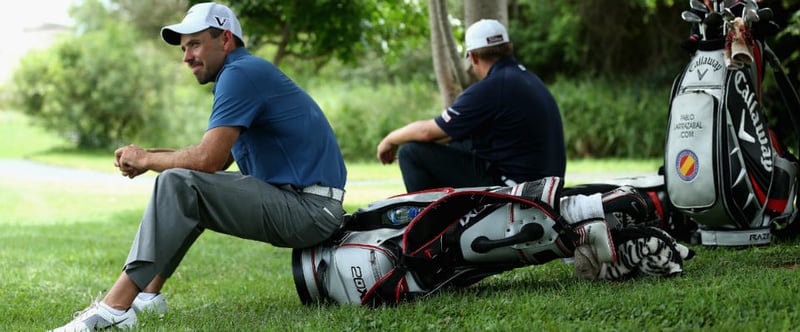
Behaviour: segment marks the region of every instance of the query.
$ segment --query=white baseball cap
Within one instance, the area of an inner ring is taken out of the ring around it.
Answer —
[[[467,56],[469,51],[476,49],[503,44],[510,41],[508,35],[506,28],[499,21],[492,19],[481,19],[470,26],[467,30],[465,36],[465,56]]]
[[[173,45],[180,45],[181,35],[197,33],[206,29],[212,27],[224,30],[230,30],[234,35],[243,41],[241,25],[231,9],[223,5],[210,2],[196,4],[190,8],[181,23],[166,26],[161,29],[161,37],[167,43]]]

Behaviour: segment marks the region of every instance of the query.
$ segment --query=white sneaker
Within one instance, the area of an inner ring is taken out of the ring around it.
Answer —
[[[594,253],[598,263],[612,263],[617,261],[615,246],[614,246],[607,223],[603,220],[591,221],[577,227],[574,230],[580,237],[576,246],[588,245]]]
[[[52,332],[88,332],[113,328],[122,329],[129,329],[134,327],[137,322],[137,318],[134,310],[129,309],[120,315],[115,315],[107,309],[106,305],[96,300],[89,307],[75,314],[75,318],[67,324],[61,327],[49,331]]]
[[[167,303],[165,297],[160,293],[148,300],[144,300],[137,296],[134,300],[132,304],[132,308],[137,314],[144,313],[156,314],[161,317],[165,315],[167,311]]]

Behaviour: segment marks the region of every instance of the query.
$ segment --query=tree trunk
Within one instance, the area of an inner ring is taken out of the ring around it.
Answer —
[[[443,14],[439,11],[444,7],[440,4],[445,0],[429,0],[429,22],[431,29],[431,42],[434,70],[437,80],[444,108],[451,105],[461,90],[456,82],[452,71],[450,55],[447,45],[445,30],[450,28],[446,13]]]
[[[475,22],[481,19],[495,19],[499,21],[508,28],[508,0],[464,0],[464,13],[465,27],[468,27]]]
[[[449,23],[449,14],[447,8],[446,1],[438,1],[439,7],[438,6],[439,22],[445,22],[440,27],[443,34],[448,53],[450,67],[457,79],[457,83],[461,89],[463,89],[475,82],[476,78],[468,73],[467,69],[469,65],[465,60],[463,53],[458,51],[452,27]]]

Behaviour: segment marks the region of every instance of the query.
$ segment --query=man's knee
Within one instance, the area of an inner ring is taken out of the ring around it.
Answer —
[[[408,161],[416,159],[422,154],[429,150],[430,143],[414,142],[409,142],[404,144],[399,148],[398,153],[398,159]]]
[[[172,168],[164,171],[159,174],[156,179],[156,189],[159,191],[167,190],[173,193],[177,193],[182,192],[184,188],[191,187],[190,183],[192,182],[192,171],[187,169],[179,168]]]
[[[188,176],[188,175],[191,171],[191,170],[183,168],[172,168],[165,170],[158,174],[157,178],[159,179],[166,178],[179,178]]]

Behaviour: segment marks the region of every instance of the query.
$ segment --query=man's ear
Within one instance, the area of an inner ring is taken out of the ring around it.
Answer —
[[[227,51],[231,51],[236,48],[236,45],[235,38],[230,30],[224,30],[223,33],[225,40],[223,45],[225,50]]]

